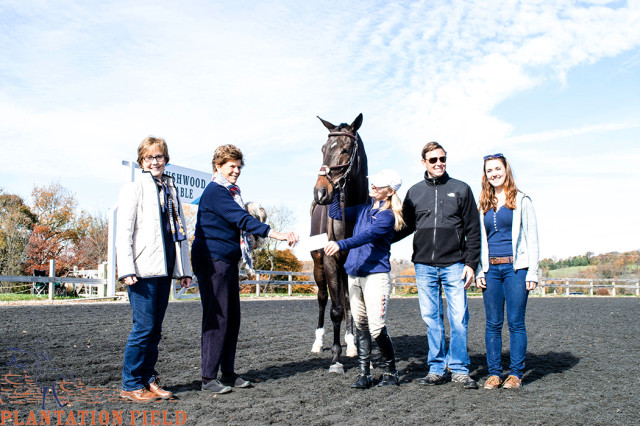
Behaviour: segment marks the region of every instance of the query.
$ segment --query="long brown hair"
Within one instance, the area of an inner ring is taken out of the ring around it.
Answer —
[[[496,156],[492,156],[485,158],[483,166],[482,183],[482,189],[479,202],[479,210],[486,214],[487,211],[492,208],[497,211],[497,198],[495,195],[495,189],[489,182],[486,176],[486,163],[491,160],[498,160],[502,162],[505,168],[505,181],[503,186],[506,194],[506,205],[509,209],[514,210],[516,206],[516,196],[518,191],[510,165],[506,158],[500,154]]]

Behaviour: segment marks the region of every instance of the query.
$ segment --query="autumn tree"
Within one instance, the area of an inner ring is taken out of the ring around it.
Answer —
[[[77,236],[70,259],[74,265],[83,268],[94,268],[101,263],[107,261],[108,243],[108,220],[105,214],[100,213],[93,215],[83,210],[77,219],[75,227]]]
[[[36,214],[38,219],[36,224],[31,233],[27,250],[26,273],[32,273],[34,269],[47,269],[49,260],[56,259],[56,272],[61,273],[70,268],[70,246],[78,240],[78,233],[75,224],[77,203],[76,199],[67,189],[56,183],[52,183],[48,186],[41,187],[35,186],[32,192],[33,203],[32,212]]]
[[[0,275],[19,275],[23,273],[25,257],[26,257],[25,250],[27,246],[31,232],[36,222],[36,216],[24,202],[20,196],[13,194],[7,194],[0,190]]]

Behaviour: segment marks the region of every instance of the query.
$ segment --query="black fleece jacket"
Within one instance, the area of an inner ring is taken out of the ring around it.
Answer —
[[[446,173],[439,178],[430,178],[425,171],[425,179],[412,186],[407,193],[403,206],[403,217],[408,227],[396,233],[393,242],[399,241],[414,232],[412,262],[437,266],[447,266],[457,263],[464,263],[475,271],[480,259],[480,224],[477,206],[472,191],[466,183],[452,178]]]

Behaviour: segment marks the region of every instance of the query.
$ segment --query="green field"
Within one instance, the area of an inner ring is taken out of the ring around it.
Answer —
[[[569,267],[551,270],[546,274],[548,278],[577,278],[581,276],[579,274],[591,266],[575,266],[573,267]]]

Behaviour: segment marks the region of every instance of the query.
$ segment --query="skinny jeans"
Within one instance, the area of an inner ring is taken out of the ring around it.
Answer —
[[[525,324],[525,314],[529,291],[526,288],[526,279],[527,269],[514,270],[512,263],[505,264],[491,265],[485,275],[486,287],[483,291],[483,296],[486,318],[485,340],[488,369],[490,375],[502,376],[503,371],[501,362],[502,342],[502,333],[505,305],[506,309],[509,334],[510,360],[510,374],[521,379],[524,372],[527,343],[527,336]]]
[[[156,278],[139,278],[135,284],[126,286],[132,311],[133,326],[125,347],[122,376],[123,378],[122,391],[132,391],[141,389],[153,381],[157,375],[155,368],[159,353],[158,348],[161,337],[162,325],[168,303],[172,279],[170,275]]]

